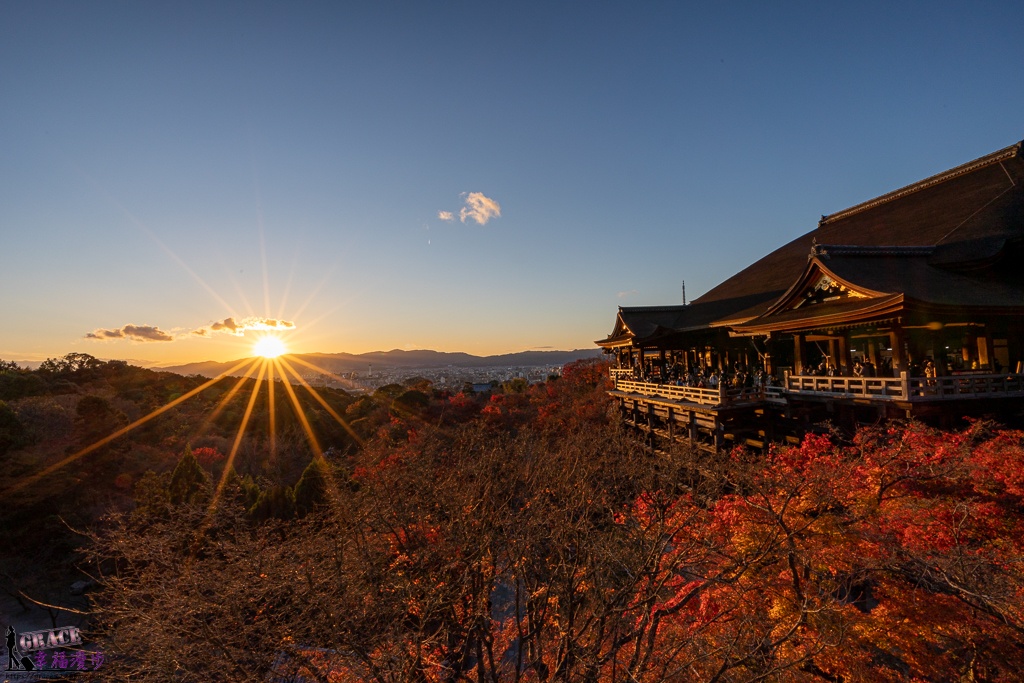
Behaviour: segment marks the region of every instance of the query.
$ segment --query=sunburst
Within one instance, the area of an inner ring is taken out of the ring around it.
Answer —
[[[203,434],[230,401],[251,381],[255,379],[245,410],[226,460],[223,474],[216,486],[210,506],[211,513],[218,504],[223,488],[250,422],[257,397],[264,385],[267,389],[269,402],[268,427],[269,445],[272,457],[276,449],[277,435],[275,389],[276,380],[281,382],[314,458],[323,459],[323,450],[300,403],[293,384],[300,386],[361,446],[364,442],[351,427],[303,377],[288,361],[292,361],[317,372],[344,381],[329,371],[297,356],[291,356],[282,338],[272,333],[264,333],[251,347],[255,357],[239,362],[224,372],[152,411],[144,416],[32,475],[25,478],[3,492],[3,497],[32,485],[52,473],[88,455],[211,387],[234,376],[236,380],[230,390],[226,392],[196,431],[195,435]],[[337,488],[336,481],[328,483],[332,490]]]
[[[286,346],[283,340],[277,336],[268,334],[257,340],[253,347],[254,354],[261,357],[271,359],[282,355],[287,352]]]
[[[267,256],[261,230],[260,247],[263,264],[263,285],[265,317],[259,319],[263,324],[243,328],[239,334],[232,329],[236,337],[244,338],[246,329],[259,332],[260,336],[249,348],[255,357],[240,361],[214,378],[210,379],[108,435],[20,480],[0,493],[0,500],[7,500],[13,494],[37,483],[52,473],[92,454],[102,447],[131,432],[186,401],[226,380],[234,379],[234,386],[223,395],[194,432],[193,436],[202,435],[233,399],[251,382],[252,389],[226,461],[222,475],[214,490],[207,517],[208,522],[217,507],[235,459],[252,419],[258,395],[265,385],[269,409],[267,429],[270,458],[276,457],[278,435],[277,412],[284,404],[289,404],[297,418],[314,459],[324,460],[324,453],[300,402],[296,390],[297,386],[303,388],[327,414],[338,423],[359,446],[365,445],[363,440],[341,415],[308,383],[289,361],[322,375],[331,377],[344,385],[352,383],[293,353],[277,330],[291,284],[290,278],[275,319],[270,317],[270,288],[267,265]],[[245,319],[209,284],[143,224],[135,222],[165,252],[210,294],[230,315],[232,320]],[[297,320],[330,278],[328,273],[291,318]],[[332,501],[338,500],[338,485],[332,476],[328,481],[329,497]],[[279,401],[274,388],[279,382],[283,388],[286,400]],[[250,304],[245,302],[251,316],[256,317]],[[293,322],[283,326],[294,329]]]

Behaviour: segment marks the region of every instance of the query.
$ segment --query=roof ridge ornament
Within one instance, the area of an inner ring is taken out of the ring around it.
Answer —
[[[810,252],[808,256],[808,261],[815,257],[829,259],[829,254],[825,245],[817,243],[816,237],[813,237]]]

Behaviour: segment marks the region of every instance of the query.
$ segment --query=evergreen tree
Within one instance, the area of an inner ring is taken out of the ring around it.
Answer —
[[[248,473],[242,479],[240,485],[243,492],[243,503],[246,510],[252,510],[259,498],[260,492],[260,488]]]
[[[190,446],[186,446],[185,452],[172,473],[169,489],[171,504],[193,503],[200,499],[207,493],[210,483],[209,477],[197,462]]]
[[[9,451],[27,445],[32,439],[14,411],[4,402],[0,400],[0,456]]]
[[[169,512],[170,496],[167,484],[167,474],[158,475],[150,469],[137,483],[134,492],[135,506],[134,517],[138,520],[165,519]]]
[[[314,457],[304,471],[295,487],[294,493],[296,514],[300,518],[311,512],[319,505],[327,501],[327,487],[330,474],[328,465],[322,457]]]
[[[291,487],[283,486],[271,486],[261,492],[254,506],[250,511],[250,515],[257,521],[261,522],[270,519],[287,520],[294,517],[295,509],[294,495]]]

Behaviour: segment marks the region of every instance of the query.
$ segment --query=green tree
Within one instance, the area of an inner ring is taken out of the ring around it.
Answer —
[[[29,431],[33,440],[48,439],[62,439],[71,435],[74,428],[75,414],[51,396],[39,396],[22,399],[18,402],[15,410],[20,420]]]
[[[261,522],[272,519],[285,520],[292,519],[295,515],[295,503],[294,494],[291,487],[275,485],[261,491],[257,500],[250,512],[250,516],[255,520]]]
[[[240,480],[240,485],[243,495],[243,505],[246,510],[252,510],[258,501],[260,493],[260,488],[248,473]]]
[[[88,354],[80,353],[69,353],[59,359],[47,359],[40,364],[39,371],[48,374],[67,374],[77,372],[83,370],[92,370],[100,368],[106,364],[104,362]]]
[[[114,408],[107,399],[97,395],[87,395],[80,400],[76,408],[76,418],[83,431],[83,438],[88,441],[111,434],[127,422],[124,414]]]
[[[0,361],[0,400],[9,400],[46,393],[47,383],[39,374],[25,369],[19,368],[14,362]]]
[[[151,470],[146,472],[136,485],[134,492],[135,508],[134,515],[135,519],[142,521],[167,518],[170,510],[170,496],[166,474],[158,475]]]
[[[169,496],[171,504],[193,503],[204,497],[209,492],[210,482],[208,475],[201,467],[195,457],[190,446],[187,446],[183,455],[172,473],[169,489]]]
[[[328,463],[322,457],[314,457],[304,471],[295,487],[294,494],[296,515],[301,518],[313,511],[316,507],[327,501],[328,481],[330,474]]]
[[[4,402],[0,400],[0,456],[9,451],[29,444],[31,439],[28,431],[21,422],[15,412]]]
[[[418,390],[412,389],[404,392],[393,400],[391,406],[392,413],[401,417],[416,416],[421,416],[426,412],[430,405],[430,398],[424,393]]]
[[[392,383],[382,386],[375,391],[373,395],[375,399],[386,401],[395,399],[404,392],[406,391],[406,388],[399,384]]]
[[[501,385],[504,393],[508,394],[517,393],[525,393],[529,387],[528,381],[524,378],[518,377],[505,382]]]

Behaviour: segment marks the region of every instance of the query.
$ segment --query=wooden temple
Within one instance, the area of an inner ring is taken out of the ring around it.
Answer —
[[[850,430],[858,424],[906,416],[947,425],[968,416],[992,416],[1005,422],[1019,423],[1024,410],[1024,161],[1020,143],[821,219],[816,229],[777,249],[687,305],[620,307],[611,334],[596,343],[615,358],[612,389],[626,420],[646,432],[652,440],[683,438],[720,447],[730,441],[761,446],[771,441],[794,440],[825,421]]]

